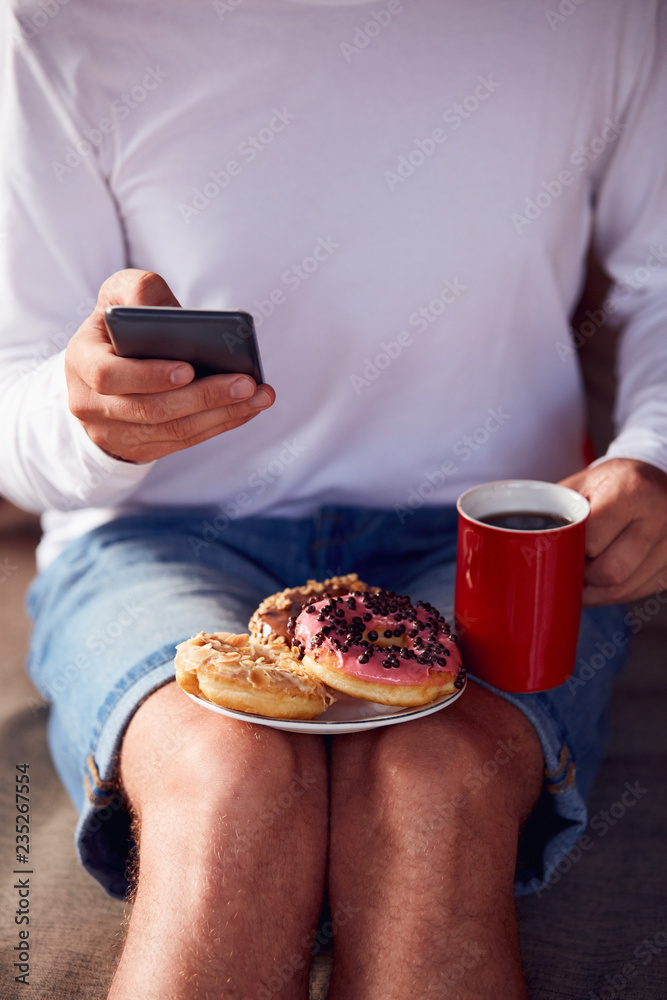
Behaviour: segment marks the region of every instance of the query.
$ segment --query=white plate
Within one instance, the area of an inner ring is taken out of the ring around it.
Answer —
[[[304,734],[340,734],[356,732],[413,720],[436,712],[450,705],[460,697],[466,686],[467,680],[461,689],[446,695],[424,706],[409,709],[384,705],[355,698],[339,693],[336,702],[317,718],[313,720],[293,720],[268,717],[227,709],[187,692],[188,696],[194,701],[210,710],[238,720]]]

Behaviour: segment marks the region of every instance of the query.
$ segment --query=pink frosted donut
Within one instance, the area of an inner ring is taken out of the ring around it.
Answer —
[[[391,705],[414,706],[426,704],[463,686],[465,675],[456,641],[442,615],[430,604],[420,601],[412,605],[409,598],[381,590],[376,593],[364,592],[314,601],[306,605],[296,619],[293,641],[303,655],[303,666],[318,679],[332,688],[363,699]]]
[[[306,603],[330,596],[343,596],[353,592],[371,590],[375,592],[380,588],[372,588],[358,579],[356,572],[342,577],[333,577],[320,582],[310,579],[304,586],[283,590],[264,599],[252,616],[249,623],[249,632],[252,640],[259,643],[280,643],[291,646],[293,631],[289,626],[291,620],[296,618]]]

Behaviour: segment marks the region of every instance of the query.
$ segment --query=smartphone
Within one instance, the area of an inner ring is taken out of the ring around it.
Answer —
[[[254,325],[253,317],[245,312],[141,306],[110,306],[105,309],[105,321],[116,355],[127,358],[176,360],[190,363],[194,368],[196,378],[217,374],[248,374],[260,385],[264,379]]]

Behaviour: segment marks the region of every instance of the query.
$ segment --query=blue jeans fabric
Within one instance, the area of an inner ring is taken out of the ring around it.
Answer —
[[[264,597],[285,587],[354,571],[368,583],[433,603],[451,622],[453,611],[457,519],[454,507],[420,509],[400,520],[393,511],[324,507],[313,517],[301,519],[258,518],[230,521],[214,509],[160,509],[114,520],[73,541],[33,583],[27,601],[34,625],[29,667],[33,682],[50,703],[49,742],[55,765],[80,814],[75,840],[81,862],[111,895],[122,898],[128,887],[126,870],[131,841],[129,818],[117,789],[117,761],[123,733],[140,703],[174,676],[174,645],[200,631],[246,632],[249,616]],[[500,694],[523,711],[535,727],[545,755],[544,791],[522,834],[514,889],[519,896],[544,886],[565,854],[573,847],[587,824],[586,799],[603,753],[612,680],[624,663],[627,637],[624,607],[605,607],[583,611],[574,679],[552,691],[529,695]]]

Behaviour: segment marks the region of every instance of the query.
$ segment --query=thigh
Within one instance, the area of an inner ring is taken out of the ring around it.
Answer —
[[[147,518],[127,518],[103,526],[71,544],[34,583],[28,599],[34,626],[29,665],[32,680],[51,705],[49,727],[50,749],[57,769],[80,814],[76,838],[81,860],[111,893],[124,894],[128,827],[116,786],[119,749],[123,733],[137,709],[154,691],[174,678],[174,645],[200,631],[246,632],[249,617],[261,599],[281,583],[235,548],[218,544],[196,552],[191,543],[191,525],[175,518],[152,525]]]
[[[131,532],[110,524],[77,541],[52,565],[33,587],[29,604],[35,621],[30,660],[31,677],[84,752],[96,740],[125,690],[150,675],[162,681],[173,676],[174,645],[200,631],[246,631],[248,619],[261,597],[275,587],[277,582],[236,552],[219,548],[195,559],[185,534],[173,530],[160,533],[141,533],[135,524]]]
[[[468,690],[459,701],[462,707],[473,684],[482,687],[523,714],[538,738],[543,758],[543,779],[541,792],[527,820],[522,834],[515,887],[516,894],[526,894],[543,887],[565,855],[573,848],[586,828],[588,820],[587,799],[604,753],[608,730],[608,711],[614,679],[625,663],[629,636],[626,609],[622,606],[583,608],[574,671],[568,682],[550,691],[531,694],[510,694],[491,687],[471,676]],[[450,560],[430,569],[412,580],[410,598],[426,600],[433,604],[446,616],[453,617],[455,572],[455,562]],[[445,724],[457,707],[457,703],[439,713]]]
[[[344,808],[356,789],[385,800],[400,817],[408,840],[418,834],[421,840],[431,832],[435,838],[447,824],[461,822],[470,830],[474,817],[485,817],[498,829],[505,821],[516,834],[538,800],[543,782],[543,757],[540,742],[533,726],[521,711],[502,697],[472,683],[467,692],[448,708],[420,719],[351,736],[334,737],[331,761],[332,804]]]
[[[198,843],[213,827],[222,826],[234,831],[233,843],[226,846],[240,857],[287,820],[289,813],[313,800],[317,802],[319,819],[325,826],[328,779],[323,737],[290,733],[271,727],[254,725],[205,710],[184,696],[174,681],[154,692],[138,707],[127,728],[120,749],[119,772],[120,786],[129,806],[140,821],[145,813],[157,819],[163,833],[165,824],[191,830]]]

